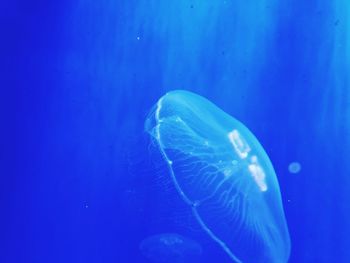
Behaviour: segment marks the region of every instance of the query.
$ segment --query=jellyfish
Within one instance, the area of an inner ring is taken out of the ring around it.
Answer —
[[[296,174],[300,172],[301,168],[301,164],[298,162],[291,162],[288,167],[289,172],[293,174]]]
[[[195,241],[191,239],[176,233],[163,233],[150,236],[141,241],[140,246],[141,253],[152,262],[159,263],[171,263],[169,262],[178,263],[190,263],[194,262],[199,259],[202,252],[201,246]]]
[[[190,210],[193,217],[203,232],[226,253],[232,262],[259,262],[280,263],[287,262],[290,254],[290,238],[282,204],[280,189],[274,169],[270,160],[262,146],[252,133],[240,122],[203,97],[187,91],[176,90],[168,93],[159,99],[150,112],[145,122],[145,130],[150,136],[155,147],[162,157],[168,169],[168,176],[176,190],[175,192]]]

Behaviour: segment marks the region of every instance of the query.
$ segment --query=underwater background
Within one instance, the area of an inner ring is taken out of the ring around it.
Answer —
[[[148,140],[144,130],[144,122],[149,111],[159,98],[169,91],[179,89],[191,91],[205,97],[242,122],[253,132],[265,149],[273,164],[280,184],[282,199],[291,240],[290,262],[350,262],[350,168],[348,164],[350,152],[350,2],[345,0],[275,1],[225,0],[217,1],[181,0],[173,1],[135,0],[88,1],[26,2],[14,1],[2,4],[1,20],[4,25],[1,58],[3,64],[1,114],[4,123],[2,139],[2,225],[0,262],[151,262],[141,253],[141,241],[152,235],[170,232],[182,234],[179,226],[172,228],[153,219],[163,201],[154,197],[153,185],[146,179],[165,171],[153,162]],[[215,245],[204,238],[195,241],[202,246],[202,262],[229,262],[226,254],[215,250]],[[299,162],[301,169],[297,174],[287,170],[291,162]],[[170,220],[181,221],[181,216],[170,214]]]

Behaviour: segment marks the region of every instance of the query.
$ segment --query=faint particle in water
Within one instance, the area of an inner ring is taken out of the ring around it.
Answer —
[[[157,149],[168,166],[168,175],[181,201],[189,207],[193,217],[201,228],[229,257],[234,262],[257,262],[284,263],[288,261],[290,250],[290,240],[282,204],[280,191],[276,175],[270,160],[262,146],[252,133],[240,122],[220,109],[208,100],[198,95],[187,91],[177,90],[168,93],[160,98],[149,114],[145,124],[145,129],[150,135]]]
[[[291,162],[288,167],[289,172],[293,174],[296,174],[300,172],[301,168],[301,164],[298,162]]]
[[[138,36],[135,38],[138,40],[140,40],[140,37]]]
[[[189,238],[176,233],[163,233],[150,236],[141,241],[139,248],[142,254],[148,259],[152,262],[157,263],[169,263],[173,262],[180,263],[187,263],[194,262],[199,259],[202,253],[202,249],[200,245],[195,241]]]

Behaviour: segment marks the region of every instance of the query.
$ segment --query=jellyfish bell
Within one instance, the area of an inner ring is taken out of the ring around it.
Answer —
[[[281,195],[276,175],[272,165],[262,146],[251,132],[240,122],[220,109],[208,100],[191,92],[178,90],[170,92],[160,98],[151,111],[145,123],[145,129],[151,136],[154,143],[168,167],[168,176],[171,180],[177,194],[186,205],[191,209],[193,217],[202,230],[225,252],[233,262],[287,262],[290,254],[290,240],[281,200]]]
[[[292,162],[288,165],[288,169],[290,173],[295,174],[299,173],[301,169],[301,164],[298,162]]]
[[[189,238],[176,233],[163,233],[150,236],[141,241],[140,246],[141,253],[150,261],[156,263],[185,263],[196,262],[197,259],[199,259],[202,253],[202,249],[200,245],[195,241]]]

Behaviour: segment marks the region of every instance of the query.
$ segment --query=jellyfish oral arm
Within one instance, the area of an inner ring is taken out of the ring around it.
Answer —
[[[251,149],[250,148],[248,144],[242,138],[237,130],[232,130],[228,135],[228,137],[235,151],[241,159],[245,159],[248,155]]]
[[[255,155],[250,158],[250,162],[252,162],[248,165],[248,169],[255,182],[258,186],[260,190],[260,191],[264,192],[268,190],[265,180],[265,173],[263,169],[258,162],[257,157]],[[242,159],[246,159],[248,156],[251,149],[249,146],[240,135],[238,131],[234,130],[228,133],[228,137],[237,155]]]
[[[257,157],[255,156],[254,156],[250,159],[252,159],[252,163],[248,165],[248,168],[254,180],[258,186],[261,191],[264,192],[268,189],[266,184],[265,179],[266,176],[264,171],[257,161]]]

